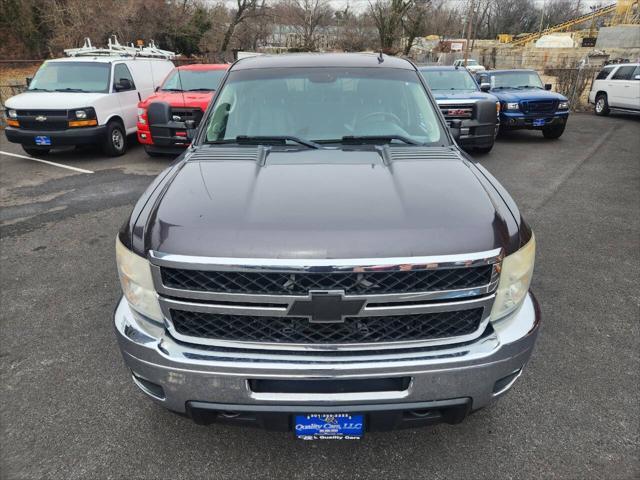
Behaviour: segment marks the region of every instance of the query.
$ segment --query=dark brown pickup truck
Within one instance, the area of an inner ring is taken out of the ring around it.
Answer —
[[[201,422],[224,421],[294,431],[299,438],[360,438],[366,431],[461,421],[469,412],[484,407],[512,387],[531,355],[541,319],[536,302],[528,290],[535,258],[535,238],[507,192],[488,172],[459,149],[416,67],[406,60],[373,54],[302,55],[244,58],[231,67],[186,152],[150,185],[119,232],[116,242],[117,261],[124,295],[115,312],[115,328],[122,353],[136,386],[161,405]],[[151,117],[152,125],[169,120]]]

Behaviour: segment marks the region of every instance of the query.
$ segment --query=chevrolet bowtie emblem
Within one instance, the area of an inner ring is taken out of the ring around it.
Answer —
[[[338,323],[346,321],[344,317],[358,315],[364,306],[365,300],[346,299],[342,290],[335,291],[309,291],[309,295],[308,299],[295,300],[287,313],[288,316],[306,317],[310,322],[319,323]]]
[[[39,115],[35,117],[36,122],[37,121],[42,122],[47,120],[47,117],[43,115]]]

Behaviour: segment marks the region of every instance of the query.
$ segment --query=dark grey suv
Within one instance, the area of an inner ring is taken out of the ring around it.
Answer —
[[[202,423],[225,421],[293,431],[301,438],[358,438],[366,431],[462,420],[470,412],[487,405],[511,387],[531,356],[540,321],[537,303],[528,290],[536,254],[533,234],[505,189],[482,167],[460,151],[415,66],[405,60],[371,54],[303,55],[243,58],[231,67],[187,151],[155,180],[136,205],[116,240],[117,261],[124,296],[115,312],[116,333],[126,363],[138,388],[162,405]],[[149,122],[160,129],[163,121],[161,112]]]

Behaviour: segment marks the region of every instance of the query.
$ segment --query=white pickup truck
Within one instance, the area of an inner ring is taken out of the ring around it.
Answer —
[[[464,59],[455,60],[453,66],[456,67],[464,67],[473,74],[486,70],[484,66],[480,64],[476,60],[472,59],[467,59],[466,64]]]

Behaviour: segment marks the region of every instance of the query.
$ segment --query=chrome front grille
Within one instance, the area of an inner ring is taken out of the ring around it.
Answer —
[[[409,348],[465,342],[479,337],[486,328],[495,296],[502,253],[498,250],[475,254],[434,257],[340,260],[312,260],[238,259],[189,257],[150,252],[154,282],[158,292],[167,330],[177,340],[188,343],[229,348],[296,350],[371,350]]]
[[[437,291],[484,286],[490,282],[492,268],[489,264],[473,267],[465,267],[434,270],[365,272],[306,272],[298,273],[276,272],[233,272],[179,269],[165,267],[161,268],[162,284],[170,288],[208,292],[280,295],[306,295],[312,290],[343,290],[345,294],[380,294],[428,291]]]
[[[267,343],[311,344],[350,344],[410,341],[445,338],[471,334],[477,330],[482,320],[483,308],[467,310],[403,315],[360,317],[348,317],[342,323],[312,323],[303,317],[284,317],[252,316],[171,310],[171,317],[175,330],[182,335],[200,338]]]

